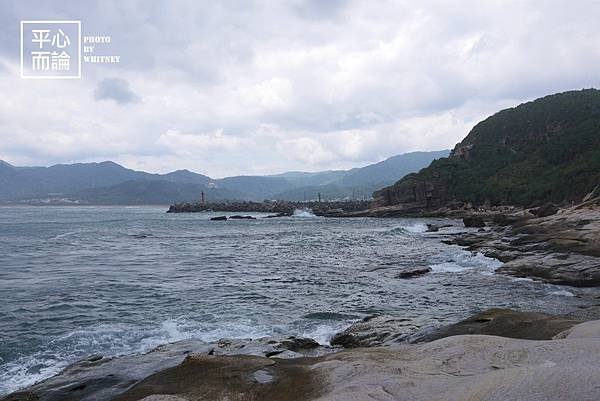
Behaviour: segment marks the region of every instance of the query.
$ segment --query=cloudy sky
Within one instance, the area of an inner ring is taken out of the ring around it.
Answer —
[[[445,149],[460,141],[477,122],[496,111],[554,92],[600,86],[600,1],[491,1],[384,1],[308,0],[272,1],[53,1],[1,0],[0,11],[0,158],[16,165],[42,165],[88,161],[113,160],[131,168],[160,172],[183,168],[217,177],[238,174],[261,174],[295,170],[311,171],[360,166],[408,151]],[[120,65],[83,65],[82,80],[25,80],[20,78],[19,33],[20,20],[81,19],[83,35],[105,34],[113,39],[103,53],[121,55]]]

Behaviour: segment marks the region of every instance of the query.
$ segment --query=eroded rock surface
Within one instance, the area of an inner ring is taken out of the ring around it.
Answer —
[[[600,286],[600,208],[593,199],[584,204],[562,210],[555,214],[539,218],[529,218],[521,213],[496,219],[499,225],[493,230],[480,233],[469,233],[445,241],[465,246],[470,250],[479,251],[487,256],[496,258],[505,263],[496,272],[522,277],[533,277],[550,283],[583,287]]]
[[[388,345],[400,343],[404,341],[410,333],[414,332],[418,328],[410,322],[413,320],[383,315],[367,317],[343,331],[334,335],[330,341],[331,345],[338,345],[346,348],[369,347]]]
[[[252,340],[221,340],[214,345],[192,340],[187,340],[161,346],[145,354],[106,358],[94,356],[71,365],[62,372],[23,391],[10,395],[1,401],[75,401],[90,400],[99,401],[110,400],[153,374],[180,365],[190,354],[209,356],[245,355],[255,357],[290,359],[306,356],[314,356],[332,352],[332,348],[319,346],[313,339],[291,336],[282,338],[269,337]],[[164,399],[156,395],[146,401],[158,401]],[[163,401],[173,401],[168,398]]]

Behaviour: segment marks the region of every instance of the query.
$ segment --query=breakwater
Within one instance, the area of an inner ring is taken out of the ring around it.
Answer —
[[[290,216],[298,209],[310,209],[315,215],[335,217],[367,210],[369,206],[369,201],[353,200],[351,201],[309,202],[292,202],[284,201],[262,202],[239,201],[196,203],[185,202],[171,205],[167,213],[188,213],[209,211],[222,212],[259,212],[270,213],[282,216]]]

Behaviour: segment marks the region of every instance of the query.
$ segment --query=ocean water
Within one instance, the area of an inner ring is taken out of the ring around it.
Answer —
[[[0,207],[0,394],[11,392],[57,373],[69,363],[94,353],[112,355],[144,352],[160,344],[190,338],[211,342],[223,338],[253,338],[270,335],[305,335],[326,344],[331,335],[368,314],[385,313],[408,318],[419,328],[450,323],[489,307],[508,307],[555,312],[569,311],[589,301],[579,296],[584,290],[555,286],[493,274],[500,262],[440,242],[443,236],[465,230],[459,221],[437,233],[425,233],[427,219],[324,219],[303,210],[288,218],[220,221],[208,221],[215,214],[165,214],[166,207]],[[432,273],[409,280],[396,278],[399,267],[431,266]]]

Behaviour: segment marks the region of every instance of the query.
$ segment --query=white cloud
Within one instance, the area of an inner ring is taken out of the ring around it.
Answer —
[[[185,0],[158,2],[151,7],[145,2],[92,1],[85,4],[11,0],[0,17],[3,37],[15,39],[0,43],[0,153],[0,158],[15,164],[39,164],[110,159],[154,172],[188,168],[216,176],[235,174],[344,168],[376,161],[406,151],[451,148],[477,121],[502,108],[558,91],[600,85],[599,23],[600,3],[589,0],[570,3],[568,9],[561,1],[463,1],[458,4],[439,0],[421,2],[395,1],[338,1],[326,4],[313,0],[286,2],[196,2]],[[82,19],[84,31],[111,34],[114,53],[121,55],[121,64],[85,66],[82,81],[23,81],[18,75],[18,23],[19,19],[73,18]]]

